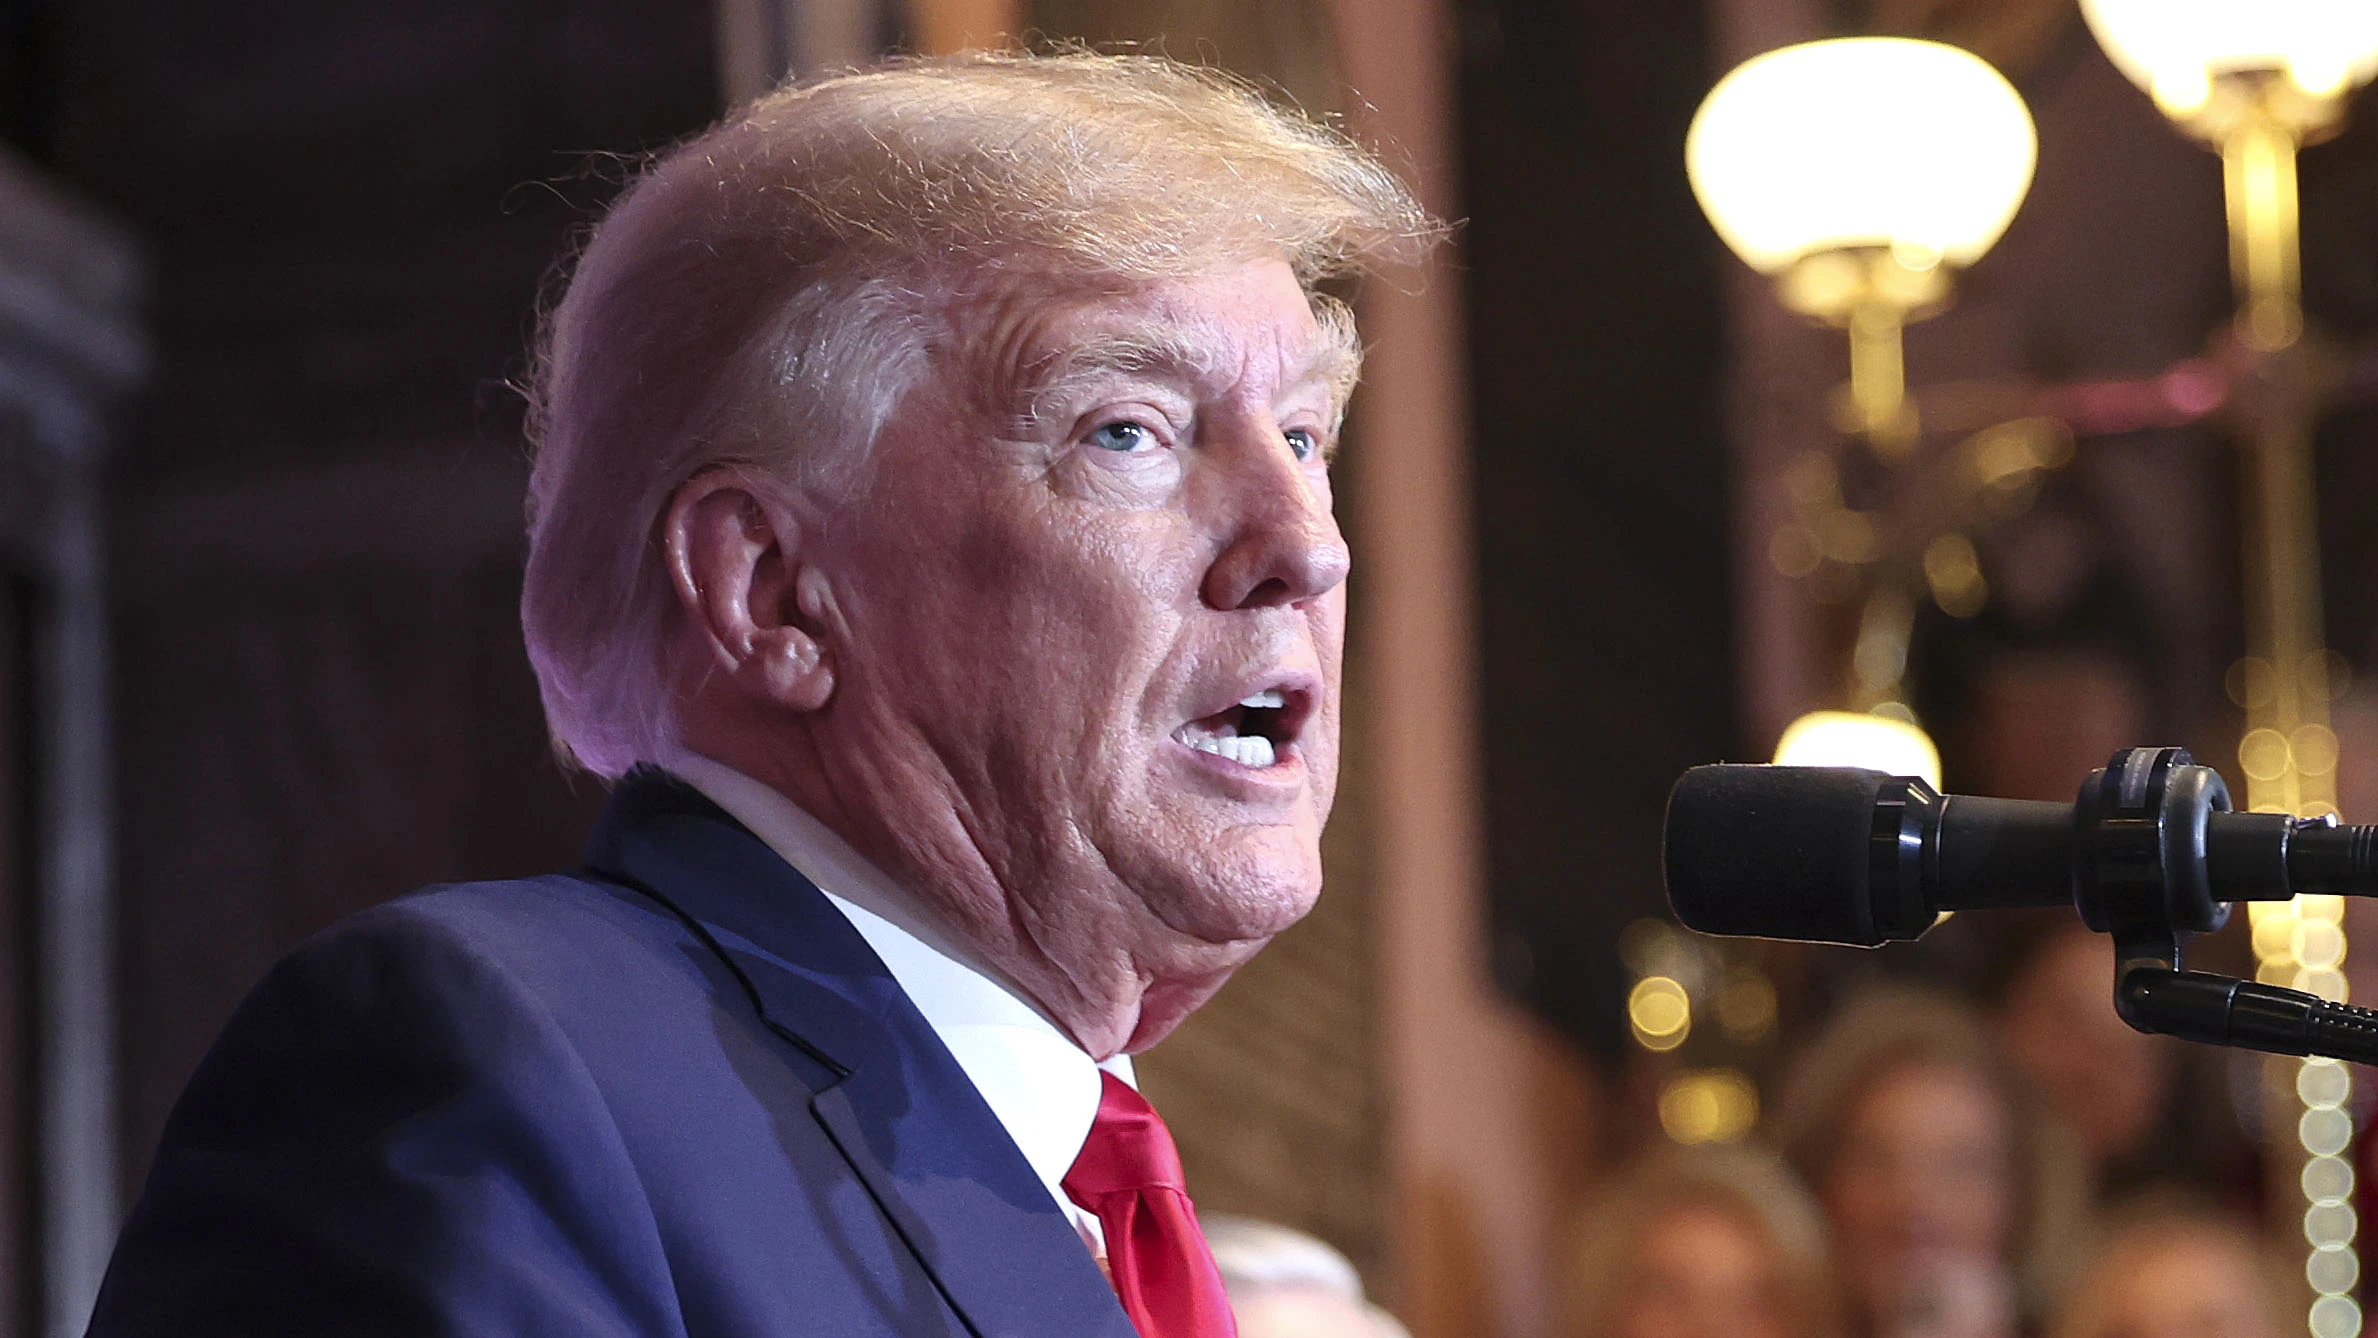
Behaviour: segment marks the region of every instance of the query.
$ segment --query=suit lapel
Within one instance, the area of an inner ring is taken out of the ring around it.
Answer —
[[[590,845],[587,862],[593,871],[656,898],[686,921],[730,969],[760,1019],[789,1045],[787,1057],[813,1091],[812,1113],[951,1305],[978,1338],[1018,1338],[1059,1333],[1131,1338],[1130,1324],[1071,1225],[958,1065],[859,934],[810,882],[699,793],[658,771],[640,769],[624,778]]]
[[[911,1107],[911,1096],[899,1084],[876,1077],[888,1068],[863,1069],[813,1099],[812,1111],[978,1338],[1037,1338],[1058,1333],[1096,1338],[1133,1338],[1134,1329],[1070,1223],[1053,1210],[1033,1214],[1029,1233],[1001,1234],[1016,1215],[1000,1187],[966,1172],[978,1146],[952,1140],[974,1136]],[[1047,1191],[1025,1168],[1031,1191],[1047,1204]]]

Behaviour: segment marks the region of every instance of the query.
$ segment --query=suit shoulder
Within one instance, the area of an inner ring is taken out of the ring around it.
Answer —
[[[584,1057],[615,1052],[623,1037],[710,1021],[722,1006],[731,1013],[739,996],[723,966],[670,911],[640,894],[586,876],[559,875],[425,888],[349,917],[314,936],[284,957],[247,997],[224,1034],[224,1043],[260,1024],[269,1035],[286,1028],[336,1028],[400,1045],[435,1044],[493,1063],[500,1052],[519,1060],[559,1042]]]
[[[685,976],[692,971],[685,949],[695,942],[680,921],[664,907],[633,891],[581,874],[438,885],[424,888],[340,921],[298,948],[291,958],[390,953],[473,960],[540,994],[607,979],[613,986],[658,975]]]
[[[681,1333],[663,1244],[633,1156],[585,1043],[602,1021],[546,985],[574,955],[592,976],[636,967],[655,974],[661,955],[618,924],[607,928],[598,890],[530,880],[407,897],[340,922],[284,958],[240,1006],[175,1106],[101,1292],[93,1334],[496,1332],[569,1332],[600,1336]],[[627,987],[645,998],[665,992],[628,979]]]

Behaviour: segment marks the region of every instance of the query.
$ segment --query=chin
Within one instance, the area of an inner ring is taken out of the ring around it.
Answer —
[[[1220,948],[1246,944],[1246,955],[1302,918],[1314,906],[1321,888],[1320,860],[1313,843],[1275,836],[1269,840],[1222,840],[1173,863],[1169,875],[1140,883],[1150,909],[1173,930],[1202,944]]]
[[[1270,840],[1250,840],[1244,832],[1220,838],[1172,858],[1152,858],[1143,865],[1150,876],[1130,880],[1142,902],[1168,931],[1143,944],[1137,959],[1151,977],[1125,1050],[1136,1052],[1154,1045],[1215,993],[1239,967],[1313,908],[1321,889],[1320,862],[1313,842],[1297,842],[1276,830]]]

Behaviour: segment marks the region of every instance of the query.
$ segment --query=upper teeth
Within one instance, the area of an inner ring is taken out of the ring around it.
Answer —
[[[1244,707],[1270,709],[1277,709],[1285,706],[1285,695],[1277,689],[1268,689],[1254,693],[1243,699],[1238,704]]]

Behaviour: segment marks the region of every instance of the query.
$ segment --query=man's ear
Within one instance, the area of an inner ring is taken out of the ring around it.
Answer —
[[[720,467],[703,472],[677,489],[664,518],[661,536],[678,602],[706,661],[752,695],[794,711],[815,711],[831,698],[835,685],[834,668],[819,610],[822,576],[804,561],[804,531],[786,486],[739,467]]]

